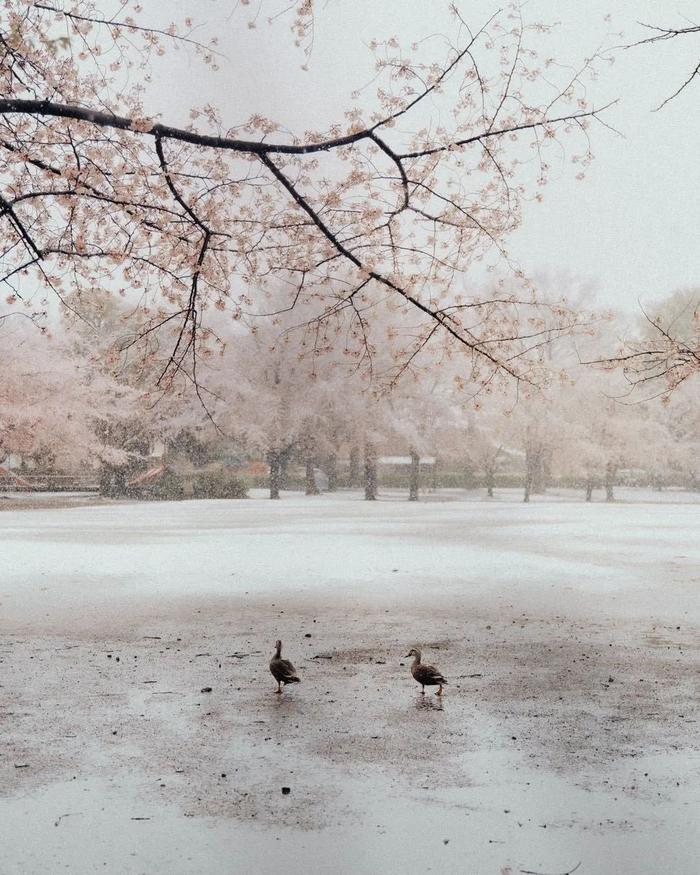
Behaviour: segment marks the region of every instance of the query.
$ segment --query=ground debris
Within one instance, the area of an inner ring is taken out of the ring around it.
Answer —
[[[78,816],[83,814],[83,812],[69,812],[59,816],[54,822],[54,826],[57,828],[62,820],[71,816]]]
[[[565,871],[566,872],[552,873],[544,873],[533,870],[527,870],[521,869],[519,870],[522,875],[571,875],[582,865],[580,860],[573,868]]]

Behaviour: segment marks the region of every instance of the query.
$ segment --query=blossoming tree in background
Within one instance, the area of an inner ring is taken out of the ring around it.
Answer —
[[[26,321],[7,318],[0,320],[0,366],[3,370],[0,385],[0,462],[9,455],[17,455],[43,473],[55,469],[87,473],[97,465],[123,465],[129,460],[129,449],[104,440],[105,431],[137,415],[137,393],[91,366],[90,361],[74,356],[64,336],[45,337],[38,345]]]

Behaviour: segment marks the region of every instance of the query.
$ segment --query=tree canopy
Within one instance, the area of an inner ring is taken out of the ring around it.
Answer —
[[[521,203],[547,181],[550,149],[567,139],[581,168],[590,160],[589,126],[603,111],[589,102],[586,88],[595,71],[594,56],[573,69],[537,53],[547,25],[527,22],[516,4],[473,28],[453,5],[453,31],[434,41],[404,47],[394,38],[371,45],[376,57],[375,97],[347,106],[330,129],[289,133],[261,114],[241,122],[222,118],[215,102],[190,108],[191,123],[183,128],[146,109],[147,83],[154,58],[182,45],[212,67],[228,63],[211,43],[198,43],[192,19],[157,28],[141,4],[123,4],[113,17],[99,0],[6,0],[0,12],[0,242],[7,303],[40,320],[50,293],[82,319],[96,287],[124,297],[133,309],[135,327],[126,344],[142,357],[163,390],[184,379],[201,394],[201,366],[222,343],[208,314],[221,309],[237,320],[253,322],[300,308],[307,347],[315,356],[340,343],[350,359],[367,366],[378,343],[391,351],[391,379],[418,364],[435,346],[461,358],[466,378],[484,385],[498,378],[530,380],[548,339],[572,329],[580,317],[562,304],[542,301],[532,285],[474,284],[472,269],[493,253],[508,264],[506,238],[519,224]],[[292,6],[292,29],[297,41],[309,38],[315,4],[307,0]],[[394,311],[393,325],[379,336],[372,316],[380,304]]]

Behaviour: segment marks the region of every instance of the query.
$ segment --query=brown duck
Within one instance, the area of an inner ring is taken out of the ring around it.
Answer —
[[[421,663],[421,651],[417,648],[412,648],[406,656],[408,657],[413,656],[414,658],[411,668],[411,672],[415,680],[420,683],[422,688],[421,693],[425,694],[425,686],[438,686],[436,696],[442,696],[443,692],[443,686],[448,683],[440,671],[434,666]]]
[[[282,641],[277,640],[275,647],[275,654],[271,660],[269,666],[271,672],[278,684],[278,688],[275,692],[279,694],[282,692],[281,685],[291,683],[299,683],[300,679],[297,675],[296,670],[293,665],[289,660],[281,658]]]

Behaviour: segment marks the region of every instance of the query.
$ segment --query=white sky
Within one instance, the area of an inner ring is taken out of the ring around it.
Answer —
[[[685,79],[700,57],[700,40],[691,37],[661,45],[617,52],[614,66],[602,65],[600,80],[590,88],[589,96],[597,106],[619,96],[620,101],[605,117],[623,134],[621,138],[599,127],[592,132],[595,160],[583,182],[575,181],[575,169],[568,162],[555,172],[542,204],[527,204],[522,227],[510,241],[510,251],[526,269],[569,272],[597,282],[603,305],[633,310],[640,298],[646,302],[684,285],[700,285],[700,83],[695,83],[659,113],[652,110]],[[225,58],[218,73],[211,73],[182,53],[168,58],[158,78],[153,108],[160,110],[164,121],[185,124],[190,106],[210,102],[221,108],[226,127],[239,124],[255,111],[280,122],[299,135],[343,119],[351,91],[368,83],[372,75],[372,56],[366,45],[372,38],[383,39],[396,35],[403,43],[451,28],[441,0],[318,0],[315,40],[308,73],[300,69],[304,56],[293,47],[286,19],[271,27],[265,21],[271,10],[287,7],[287,0],[267,0],[255,30],[246,25],[258,6],[258,0],[238,9],[235,0],[167,0],[157,10],[175,20],[189,14],[203,25],[201,34],[218,33]],[[639,21],[674,26],[700,20],[700,0],[587,0],[532,0],[523,7],[527,20],[562,24],[553,40],[558,60],[575,64],[600,46],[611,46],[643,37]],[[499,6],[490,0],[469,0],[458,5],[470,23],[477,27]]]

